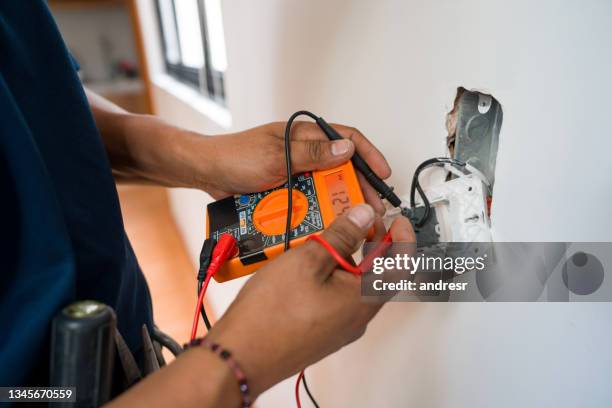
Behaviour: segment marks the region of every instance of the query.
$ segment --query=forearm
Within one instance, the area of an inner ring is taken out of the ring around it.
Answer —
[[[171,187],[195,187],[205,189],[208,182],[206,178],[212,178],[214,161],[208,153],[213,153],[209,145],[208,137],[190,132],[170,125],[154,116],[131,114],[88,90],[87,94],[94,117],[111,163],[113,173],[117,181],[165,185]]]
[[[109,406],[114,408],[129,407],[171,406],[176,407],[240,407],[240,394],[237,381],[226,363],[209,351],[203,348],[195,348],[182,355],[175,361],[154,374],[148,377],[113,401]]]

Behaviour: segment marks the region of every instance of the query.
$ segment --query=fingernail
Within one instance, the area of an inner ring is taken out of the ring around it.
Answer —
[[[361,204],[354,207],[349,211],[347,215],[350,220],[355,224],[361,228],[369,228],[373,223],[375,214],[373,208],[369,205],[365,204]]]
[[[351,144],[352,142],[348,140],[338,140],[331,143],[331,151],[332,155],[337,156],[345,155],[350,149],[351,148]]]

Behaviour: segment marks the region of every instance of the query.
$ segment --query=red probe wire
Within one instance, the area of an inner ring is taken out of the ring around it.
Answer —
[[[296,381],[295,388],[295,395],[297,406],[297,408],[301,408],[301,403],[299,393],[299,386],[302,379],[304,375],[304,370],[301,370],[299,374]]]
[[[196,337],[200,313],[200,309],[208,286],[211,279],[218,271],[226,260],[227,260],[235,255],[237,250],[237,241],[231,234],[222,234],[213,250],[210,264],[207,270],[206,276],[199,294],[192,326],[190,340],[194,340]]]
[[[223,234],[219,240],[213,251],[210,264],[207,270],[206,276],[199,294],[192,325],[190,340],[194,340],[196,336],[200,314],[200,308],[203,302],[205,294],[211,279],[218,271],[225,261],[235,255],[237,248],[237,243],[235,238],[229,234]],[[367,254],[358,266],[351,265],[346,259],[341,256],[333,246],[319,235],[312,235],[308,238],[316,241],[326,249],[342,269],[359,277],[370,268],[374,258],[381,256],[388,249],[392,242],[391,234],[388,231],[383,237],[379,245]],[[301,403],[299,393],[299,386],[305,373],[303,369],[298,376],[295,387],[295,394],[297,407],[301,408]]]
[[[307,239],[316,241],[324,247],[339,265],[343,269],[355,275],[359,276],[369,270],[375,258],[380,256],[387,251],[392,242],[391,232],[387,232],[377,246],[365,256],[361,263],[357,267],[351,264],[337,252],[335,248],[320,235],[312,235]]]
[[[190,338],[190,340],[194,340],[196,337],[198,325],[200,314],[200,305],[202,305],[205,294],[212,275],[209,267],[206,277],[204,281],[200,292],[198,298],[196,306],[196,312],[193,320]]]
[[[330,254],[339,265],[343,269],[352,274],[359,276],[368,271],[371,267],[375,258],[382,256],[388,249],[392,243],[392,237],[389,230],[383,237],[379,244],[364,257],[361,263],[357,266],[350,264],[346,259],[341,256],[333,246],[320,235],[312,235],[307,239],[311,239],[322,245]],[[299,392],[299,386],[304,376],[304,370],[301,370],[297,378],[295,386],[295,396],[297,408],[301,408],[301,402]]]

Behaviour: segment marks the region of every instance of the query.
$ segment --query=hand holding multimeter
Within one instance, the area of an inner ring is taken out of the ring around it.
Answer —
[[[209,204],[207,208],[207,238],[218,240],[224,234],[230,234],[236,238],[238,246],[238,254],[227,262],[214,278],[221,282],[249,274],[260,268],[267,261],[282,253],[288,246],[289,241],[294,245],[302,244],[311,234],[318,234],[330,225],[333,220],[354,206],[365,202],[364,197],[355,168],[359,170],[362,176],[382,197],[387,199],[393,206],[400,206],[400,200],[386,184],[379,178],[358,153],[354,154],[351,161],[330,169],[310,171],[292,177],[290,153],[287,147],[286,161],[289,178],[285,185],[266,191],[231,197]],[[285,136],[286,147],[291,143],[289,139],[292,121],[299,115],[311,116],[329,140],[339,140],[343,137],[323,119],[305,111],[300,111],[293,115],[287,125]]]
[[[212,328],[208,336],[212,342],[217,342],[232,351],[249,377],[249,384],[255,396],[280,381],[294,374],[338,349],[359,338],[363,333],[367,324],[381,308],[383,302],[363,302],[360,295],[361,281],[350,273],[341,270],[331,259],[328,252],[318,243],[308,241],[271,262],[264,265],[244,286],[232,305],[223,316]],[[320,235],[343,257],[348,257],[357,250],[377,218],[369,205],[358,205],[333,221]],[[389,229],[394,242],[414,242],[414,236],[409,221],[403,217],[398,217]]]
[[[284,141],[287,182],[283,185],[261,192],[232,196],[209,204],[207,208],[207,239],[202,251],[198,291],[199,295],[191,337],[195,339],[200,312],[210,332],[207,337],[214,342],[220,342],[243,356],[242,365],[247,371],[261,374],[248,386],[257,394],[292,373],[301,370],[296,383],[296,402],[300,407],[299,386],[302,381],[314,405],[318,406],[306,385],[304,367],[358,337],[382,304],[364,304],[356,294],[361,282],[350,275],[360,275],[366,270],[371,256],[381,256],[392,241],[414,242],[416,237],[407,218],[396,219],[384,236],[374,237],[374,224],[383,224],[371,206],[365,204],[364,194],[358,178],[364,178],[369,184],[362,185],[368,193],[374,190],[393,205],[400,206],[400,200],[357,153],[350,160],[331,168],[308,171],[295,175],[292,170],[291,127],[295,118],[303,114],[312,117],[328,139],[336,142],[343,137],[322,119],[308,112],[295,112],[286,124]],[[211,278],[221,282],[251,273],[260,270],[243,289],[230,309],[212,330],[203,305],[203,298]],[[380,242],[358,267],[345,260],[353,253],[366,235]],[[252,353],[242,347],[246,338],[253,339],[265,350],[274,350],[273,355],[263,352]],[[266,262],[290,248],[310,240],[319,241],[303,245],[272,263]],[[329,261],[330,254],[339,266]],[[378,152],[370,145],[370,154]]]

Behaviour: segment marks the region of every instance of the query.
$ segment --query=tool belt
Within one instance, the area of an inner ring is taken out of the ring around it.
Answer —
[[[66,407],[98,407],[129,388],[146,376],[158,370],[166,364],[162,351],[163,346],[176,356],[183,350],[178,343],[154,326],[150,331],[146,325],[142,325],[142,348],[138,356],[134,355],[117,329],[115,312],[111,307],[96,301],[86,300],[73,303],[64,308],[54,319],[52,325],[50,364],[50,385],[54,387],[75,387],[76,402],[65,402]]]

